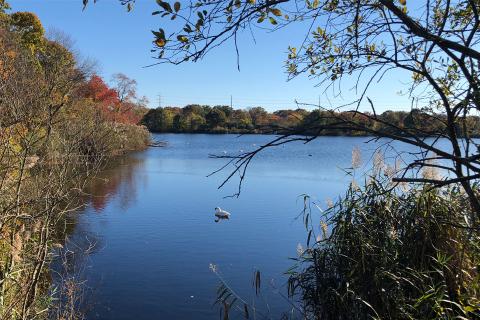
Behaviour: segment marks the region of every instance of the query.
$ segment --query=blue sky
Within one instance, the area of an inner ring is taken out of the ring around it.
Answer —
[[[335,107],[356,98],[354,91],[344,90],[343,99],[324,96],[322,89],[315,86],[316,81],[304,76],[288,81],[284,66],[288,45],[298,46],[305,31],[301,26],[286,29],[273,33],[257,30],[255,43],[250,35],[246,33],[240,38],[240,62],[241,72],[237,71],[235,51],[232,42],[213,51],[202,61],[178,66],[162,65],[145,68],[145,66],[155,62],[150,53],[152,37],[151,30],[157,30],[163,21],[157,16],[152,16],[151,12],[158,8],[154,0],[138,0],[133,11],[129,13],[115,0],[101,0],[82,11],[82,0],[10,0],[13,11],[31,11],[38,15],[46,29],[52,28],[59,29],[71,36],[82,55],[96,59],[99,63],[99,73],[108,81],[114,73],[121,72],[138,81],[138,94],[149,97],[151,108],[158,105],[158,95],[162,95],[162,105],[181,106],[191,103],[210,104],[229,104],[232,95],[234,107],[244,108],[255,106],[262,106],[271,111],[277,109],[295,108],[294,100],[307,103],[317,103],[320,95],[322,106],[328,102]],[[402,78],[400,73],[392,73],[368,93],[375,103],[377,111],[390,110],[405,110],[409,108],[409,100],[397,93],[408,79]]]

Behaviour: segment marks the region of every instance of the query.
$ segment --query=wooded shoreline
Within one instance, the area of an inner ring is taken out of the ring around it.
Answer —
[[[441,114],[430,114],[420,109],[414,109],[409,112],[401,111],[386,111],[376,117],[368,117],[369,113],[361,114],[352,111],[336,112],[319,109],[308,111],[304,109],[286,110],[280,110],[270,113],[261,107],[246,109],[235,109],[229,106],[210,106],[193,104],[182,108],[172,107],[149,109],[143,116],[140,123],[146,126],[150,132],[159,133],[193,133],[216,134],[295,134],[321,136],[376,136],[373,132],[382,131],[400,136],[408,136],[409,129],[417,136],[422,137],[437,136],[448,128],[445,116]],[[466,121],[467,125],[466,133],[459,123],[456,128],[458,137],[467,137],[475,138],[480,137],[480,116],[469,116]]]

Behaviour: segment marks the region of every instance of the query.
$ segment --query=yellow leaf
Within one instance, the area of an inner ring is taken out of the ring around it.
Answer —
[[[164,47],[166,43],[167,42],[163,39],[157,39],[155,42],[155,44],[159,47]]]
[[[271,11],[274,15],[278,17],[279,16],[283,15],[282,14],[280,9],[274,8],[275,9],[271,9]]]

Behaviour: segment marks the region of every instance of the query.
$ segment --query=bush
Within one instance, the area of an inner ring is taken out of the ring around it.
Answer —
[[[321,319],[468,319],[480,317],[480,237],[477,218],[472,214],[466,197],[458,187],[443,189],[433,189],[428,185],[411,189],[407,191],[381,180],[380,174],[374,177],[361,189],[352,184],[343,199],[323,214],[323,236],[316,237],[316,228],[309,227],[309,239],[316,239],[315,243],[307,248],[298,258],[298,263],[290,274],[289,291],[292,297],[300,298],[308,318]],[[307,225],[312,226],[311,214],[306,197],[305,216]]]
[[[150,141],[150,134],[146,127],[137,125],[117,123],[109,123],[112,131],[110,143],[110,151],[114,155],[124,153],[131,151],[143,150],[149,145]]]

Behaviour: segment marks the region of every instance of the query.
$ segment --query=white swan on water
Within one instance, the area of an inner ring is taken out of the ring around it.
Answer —
[[[230,213],[224,210],[219,207],[216,207],[215,210],[215,216],[220,218],[224,218],[228,219],[230,217]]]

